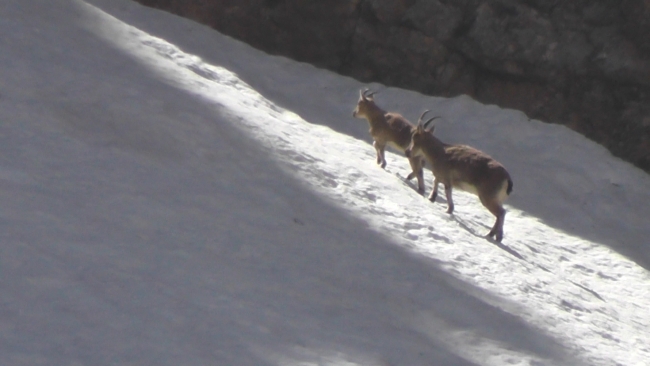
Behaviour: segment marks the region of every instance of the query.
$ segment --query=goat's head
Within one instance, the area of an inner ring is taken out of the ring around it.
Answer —
[[[420,117],[418,121],[417,126],[413,129],[411,137],[411,142],[405,151],[406,156],[409,157],[419,155],[427,137],[432,134],[436,126],[434,125],[429,126],[429,123],[438,118],[440,118],[439,116],[433,117],[424,122],[423,121],[424,116],[429,112],[429,110],[425,110]]]
[[[371,109],[376,108],[374,101],[373,96],[377,92],[370,92],[370,90],[366,88],[367,89],[360,90],[360,94],[358,102],[356,107],[353,111],[352,116],[358,118],[364,118],[368,116]]]

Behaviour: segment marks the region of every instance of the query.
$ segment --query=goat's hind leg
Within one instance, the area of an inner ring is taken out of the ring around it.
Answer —
[[[506,212],[502,205],[495,202],[485,202],[482,198],[481,200],[484,205],[492,214],[496,216],[496,220],[494,225],[490,231],[486,236],[490,238],[495,237],[497,242],[501,242],[503,237],[503,229],[505,218]]]

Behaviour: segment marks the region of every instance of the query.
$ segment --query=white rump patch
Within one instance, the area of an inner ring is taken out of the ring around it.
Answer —
[[[462,182],[455,182],[454,187],[459,189],[473,194],[478,195],[478,191],[477,187],[471,184],[464,182],[460,181]]]

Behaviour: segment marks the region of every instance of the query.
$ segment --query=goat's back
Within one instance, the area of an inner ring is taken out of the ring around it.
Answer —
[[[495,194],[503,189],[505,184],[511,181],[509,174],[504,166],[487,154],[477,149],[464,145],[448,145],[444,148],[446,157],[445,161],[446,169],[448,170],[452,185],[456,186],[461,189],[471,191],[476,194],[485,194],[490,195]]]
[[[399,146],[402,149],[406,149],[410,143],[412,130],[414,126],[411,122],[401,115],[397,113],[386,113],[385,118],[387,125],[390,131],[386,131],[391,133],[392,141],[395,145]]]

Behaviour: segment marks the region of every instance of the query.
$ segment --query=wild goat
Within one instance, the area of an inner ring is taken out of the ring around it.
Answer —
[[[430,201],[435,202],[438,190],[438,183],[444,184],[448,207],[447,213],[452,213],[454,209],[452,197],[452,186],[477,195],[482,203],[496,218],[496,222],[487,236],[491,237],[495,236],[497,242],[501,242],[503,235],[503,227],[506,212],[502,204],[511,192],[514,184],[504,166],[485,153],[469,146],[463,145],[454,145],[443,143],[433,135],[434,126],[427,128],[428,124],[437,117],[433,117],[423,124],[422,119],[427,112],[425,110],[412,134],[410,143],[405,152],[407,157],[423,155],[432,167],[432,171],[434,176],[433,189],[429,197]]]
[[[353,117],[366,119],[370,126],[370,133],[374,141],[373,145],[376,151],[377,164],[385,169],[386,163],[384,152],[387,144],[388,144],[403,152],[408,147],[411,140],[411,135],[415,128],[415,126],[405,118],[399,114],[385,111],[375,104],[373,96],[376,92],[368,93],[370,89],[360,90],[360,96],[356,107],[353,112]],[[417,176],[418,188],[418,192],[423,194],[425,190],[423,175],[423,168],[424,162],[422,158],[418,156],[408,158],[412,171],[407,177],[408,181]]]

